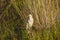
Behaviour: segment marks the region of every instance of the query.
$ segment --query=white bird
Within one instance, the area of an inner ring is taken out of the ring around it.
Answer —
[[[32,15],[30,14],[29,13],[28,18],[26,26],[26,30],[30,31],[33,25],[34,20],[33,19]]]

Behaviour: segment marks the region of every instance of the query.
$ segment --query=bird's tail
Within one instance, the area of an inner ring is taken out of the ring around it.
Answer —
[[[26,29],[28,32],[29,34],[30,32],[30,31],[28,23],[27,22]]]
[[[27,31],[28,28],[28,24],[27,22],[26,29]]]

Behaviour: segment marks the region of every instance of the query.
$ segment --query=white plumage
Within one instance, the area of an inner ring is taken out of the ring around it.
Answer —
[[[32,28],[34,20],[33,19],[32,15],[30,14],[29,13],[28,18],[26,28],[28,30],[30,30]]]

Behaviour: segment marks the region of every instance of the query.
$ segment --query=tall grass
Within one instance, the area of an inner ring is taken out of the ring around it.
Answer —
[[[5,2],[6,3],[9,1],[4,1],[1,0],[1,5],[0,6],[3,5],[3,4],[7,6],[5,8],[2,7],[0,11],[1,11],[0,14],[1,12],[0,17],[0,40],[60,40],[60,5],[59,0],[10,0],[8,4],[9,5],[6,4],[3,3]],[[28,14],[29,14],[32,13],[34,20],[34,25],[33,25],[31,33],[28,33],[26,29],[25,30],[26,26],[27,18]]]

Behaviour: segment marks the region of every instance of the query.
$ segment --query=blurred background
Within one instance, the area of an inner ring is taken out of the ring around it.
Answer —
[[[60,40],[60,0],[0,0],[0,40]],[[32,28],[31,33],[28,33],[26,29],[27,17],[30,13],[33,15],[34,22]]]

